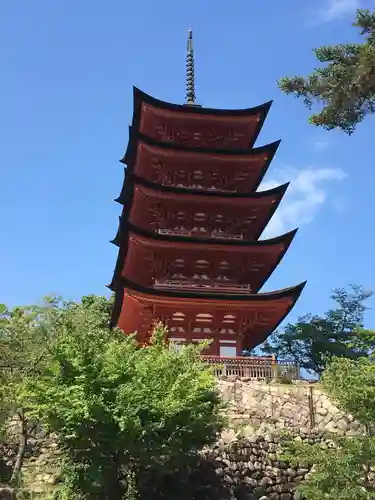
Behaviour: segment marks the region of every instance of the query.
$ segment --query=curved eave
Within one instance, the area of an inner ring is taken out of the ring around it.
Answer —
[[[274,265],[265,276],[263,281],[259,287],[259,289],[263,287],[283,258],[290,246],[298,230],[296,229],[277,237],[266,240],[252,241],[240,241],[212,239],[198,239],[198,238],[161,235],[146,232],[141,229],[127,223],[126,227],[122,227],[115,239],[110,242],[119,247],[118,255],[111,283],[107,287],[114,291],[119,277],[120,277],[125,264],[126,257],[128,252],[129,238],[131,233],[138,235],[142,238],[157,242],[180,243],[185,244],[187,249],[191,246],[205,247],[211,245],[218,247],[227,248],[229,252],[231,248],[253,248],[272,247],[273,245],[284,244],[284,249],[280,253]]]
[[[134,182],[124,183],[126,187],[126,192],[123,190],[122,194],[124,198],[122,215],[119,218],[119,223],[117,232],[115,238],[110,242],[119,247],[118,257],[116,262],[112,280],[110,285],[108,285],[110,289],[114,290],[114,284],[120,271],[121,271],[127,251],[128,231],[130,225],[128,219],[133,201],[134,189]],[[266,226],[277,209],[286,190],[289,183],[283,185],[266,191],[257,192],[240,197],[251,198],[259,198],[277,193],[278,195],[276,202],[271,207],[266,224]],[[187,192],[182,188],[168,188],[157,186],[162,191],[171,189],[174,192]],[[257,234],[254,235],[254,239],[257,241],[264,229],[264,227],[261,227]],[[156,238],[161,237],[161,235],[156,235],[143,231],[143,234]],[[188,237],[169,236],[163,235],[164,238],[182,238],[187,241]],[[225,198],[233,197],[233,193],[227,193]],[[249,242],[245,241],[236,244],[245,244]],[[137,231],[142,231],[141,229],[132,227]],[[260,240],[257,244],[264,244],[260,242],[268,240]],[[202,195],[202,192],[193,194]],[[293,231],[287,234],[293,234]],[[204,239],[199,241],[208,241]],[[218,242],[215,239],[215,244]],[[212,192],[211,195],[215,196]]]
[[[179,151],[192,153],[196,153],[197,155],[208,154],[213,154],[216,156],[222,155],[223,157],[228,156],[233,156],[237,155],[241,156],[250,155],[259,155],[263,153],[268,153],[270,157],[268,161],[268,165],[271,162],[281,142],[281,139],[265,145],[257,147],[245,149],[234,149],[230,150],[226,149],[201,148],[192,146],[190,147],[172,143],[158,141],[143,134],[133,126],[129,126],[129,139],[127,148],[124,157],[119,161],[131,168],[132,168],[135,162],[138,142],[142,142],[153,147],[174,151]]]
[[[224,294],[218,293],[183,291],[185,292],[180,292],[172,290],[162,290],[143,287],[122,277],[121,283],[124,287],[131,289],[145,295],[178,299],[184,298],[189,299],[203,299],[212,300],[215,302],[226,301],[229,299],[232,301],[245,302],[249,302],[253,301],[257,302],[261,301],[265,302],[285,298],[297,300],[307,282],[305,281],[296,286],[290,287],[275,291],[252,294]]]
[[[234,110],[224,109],[208,108],[192,106],[181,105],[168,102],[157,99],[149,95],[134,86],[133,91],[134,106],[133,113],[132,124],[137,130],[139,127],[142,110],[142,103],[146,103],[162,110],[166,110],[178,113],[216,117],[226,117],[230,118],[239,117],[251,117],[259,113],[260,117],[249,144],[250,149],[255,144],[271,106],[273,101],[269,101],[255,107]]]
[[[282,244],[289,246],[293,240],[298,230],[299,229],[295,229],[279,236],[263,240],[254,241],[238,240],[228,240],[216,238],[201,238],[187,237],[175,235],[167,235],[148,232],[129,223],[126,228],[123,228],[127,238],[129,233],[132,233],[150,241],[172,243],[180,243],[184,244],[188,247],[190,245],[204,246],[211,245],[224,248],[249,247],[264,247]],[[112,242],[115,246],[120,246],[113,239]]]
[[[119,252],[111,284],[115,280],[121,266],[125,257],[122,255],[126,255],[127,247],[128,232],[130,224],[128,220],[129,215],[133,201],[134,189],[134,184],[130,182],[127,186],[127,190],[124,204],[122,214],[119,218],[119,225],[116,235],[112,241],[110,242],[119,247]],[[271,194],[277,193],[280,195],[276,198],[276,202],[271,206],[265,226],[266,226],[277,209],[286,190],[289,184],[289,183],[270,190],[256,193],[246,196],[246,198],[257,198]],[[254,235],[254,239],[257,240],[265,229],[261,226],[257,234]],[[189,237],[183,237],[162,235],[165,238],[180,238],[185,241],[189,240]],[[162,236],[154,233],[149,233],[143,230],[143,234],[157,238]],[[245,241],[237,242],[242,245],[248,243],[245,239]],[[266,240],[260,240],[257,244],[263,244],[262,241],[268,241]],[[142,231],[139,227],[134,230]],[[207,241],[205,238],[199,241]],[[293,234],[293,230],[292,232],[286,234]],[[170,188],[173,189],[180,189],[178,188]],[[193,238],[193,240],[199,240],[194,238]]]
[[[126,288],[133,290],[143,295],[147,295],[151,297],[162,297],[179,300],[180,299],[189,299],[210,300],[217,303],[225,301],[252,302],[257,302],[261,301],[266,302],[278,299],[287,298],[292,301],[291,305],[275,327],[279,325],[290,311],[299,297],[307,281],[295,286],[272,292],[252,294],[225,294],[201,292],[200,293],[187,291],[181,292],[174,291],[156,290],[140,286],[130,281],[123,278],[119,284],[115,292],[115,303],[113,308],[113,312],[111,320],[111,327],[116,326],[121,312],[125,289]]]
[[[268,337],[276,330],[289,314],[294,307],[305,286],[307,281],[304,282],[297,286],[300,287],[299,292],[294,296],[290,305],[286,309],[284,314],[281,315],[279,319],[272,327],[272,331],[269,331],[263,335],[257,334],[256,343],[252,337],[247,338],[246,333],[243,340],[243,350],[250,350],[256,347],[265,342]],[[257,295],[262,295],[261,293]],[[120,313],[121,315],[121,308]],[[115,299],[116,302],[116,296]]]
[[[123,271],[126,264],[126,260],[129,247],[132,243],[130,239],[133,234],[137,242],[142,245],[159,250],[161,245],[165,243],[177,244],[176,252],[189,252],[189,250],[195,250],[202,251],[206,248],[211,246],[229,252],[241,249],[247,250],[261,248],[275,249],[276,259],[269,267],[267,271],[254,289],[254,293],[258,293],[273,273],[281,261],[288,250],[298,230],[296,229],[280,236],[264,240],[248,242],[211,239],[182,238],[177,236],[159,235],[151,234],[129,225],[127,233],[127,242],[119,251],[118,263],[113,280],[109,288],[115,290],[115,282],[118,276],[123,276]],[[282,249],[276,247],[283,245]]]
[[[222,116],[234,117],[237,116],[251,116],[255,114],[268,112],[272,104],[272,100],[257,106],[248,108],[238,109],[225,109],[209,108],[190,106],[182,105],[160,100],[146,93],[133,85],[133,94],[135,109],[144,102],[145,103],[152,105],[158,108],[173,111],[186,113],[203,115]]]
[[[270,196],[274,196],[282,198],[284,195],[290,183],[288,182],[270,189],[262,191],[256,191],[248,193],[226,192],[215,190],[205,190],[185,188],[181,187],[165,186],[151,182],[143,178],[136,176],[125,169],[124,175],[125,175],[124,183],[119,196],[114,201],[122,205],[127,205],[129,202],[129,194],[133,189],[133,185],[137,184],[149,189],[156,191],[175,194],[182,194],[200,197],[214,197],[228,199],[260,199]]]

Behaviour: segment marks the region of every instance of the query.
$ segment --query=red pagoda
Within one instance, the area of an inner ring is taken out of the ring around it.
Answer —
[[[113,242],[120,249],[110,288],[116,293],[111,326],[118,326],[127,334],[136,332],[139,343],[147,343],[154,323],[160,320],[168,326],[170,340],[177,344],[212,339],[205,354],[240,356],[244,350],[252,349],[264,341],[292,309],[305,284],[269,293],[258,293],[279,263],[294,238],[296,230],[268,240],[258,240],[287,189],[287,184],[265,191],[256,191],[279,145],[279,141],[260,147],[254,146],[272,102],[248,109],[228,110],[204,108],[195,104],[194,65],[191,30],[188,37],[186,105],[178,105],[158,100],[134,88],[134,110],[127,151],[122,161],[126,166],[124,183],[117,202],[123,206],[118,232]]]

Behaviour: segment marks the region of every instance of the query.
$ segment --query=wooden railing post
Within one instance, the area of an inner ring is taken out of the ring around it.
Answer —
[[[278,373],[277,372],[277,363],[276,356],[274,355],[272,355],[271,366],[271,374],[272,380],[276,380],[277,378]]]

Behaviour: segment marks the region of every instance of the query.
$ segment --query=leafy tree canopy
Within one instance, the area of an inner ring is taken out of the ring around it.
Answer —
[[[177,480],[172,488],[165,486],[179,471],[183,470],[197,458],[197,451],[214,440],[222,427],[221,404],[212,372],[200,362],[200,346],[186,346],[179,352],[169,349],[164,340],[166,331],[160,326],[156,329],[151,345],[140,348],[133,337],[125,337],[121,331],[108,329],[108,300],[96,297],[84,297],[81,303],[67,303],[52,300],[37,311],[37,316],[23,324],[22,338],[16,331],[12,318],[15,312],[7,313],[1,335],[12,343],[19,339],[33,338],[36,342],[20,343],[16,361],[19,366],[28,366],[26,354],[36,352],[32,360],[38,358],[43,346],[47,346],[43,360],[36,369],[19,371],[13,382],[17,395],[17,404],[23,409],[28,420],[40,422],[59,436],[60,445],[66,456],[64,483],[58,494],[61,499],[127,499],[133,490],[133,498],[191,498]]]
[[[338,402],[339,406],[345,411],[350,413],[357,419],[367,426],[373,426],[375,423],[375,367],[373,355],[355,360],[334,358],[329,364],[324,374],[322,379],[324,386],[334,400]]]
[[[12,472],[11,482],[17,483],[20,477],[25,451],[29,437],[35,427],[35,422],[30,417],[28,410],[28,399],[22,391],[22,384],[26,378],[35,379],[42,375],[51,362],[51,350],[58,338],[69,326],[70,318],[75,312],[84,311],[88,324],[93,316],[104,327],[109,326],[109,316],[111,309],[112,299],[108,300],[104,297],[88,296],[82,298],[82,304],[64,301],[59,297],[47,297],[42,305],[35,305],[23,307],[16,307],[10,311],[5,305],[0,305],[0,433],[5,434],[6,424],[10,417],[17,416],[20,422],[20,433],[17,459]]]
[[[327,500],[373,500],[375,493],[375,479],[373,467],[375,460],[375,439],[373,435],[375,420],[375,366],[373,357],[369,357],[356,360],[344,358],[333,358],[329,363],[322,378],[323,386],[331,397],[343,411],[351,414],[367,428],[367,434],[349,438],[336,438],[330,448],[323,448],[319,445],[311,446],[291,440],[287,445],[288,451],[284,457],[294,462],[299,461],[314,465],[314,471],[299,489],[307,500],[313,500],[320,498]]]
[[[357,124],[361,122],[365,116],[375,112],[375,11],[359,9],[354,26],[358,27],[365,40],[361,43],[350,43],[335,45],[323,46],[314,50],[315,55],[320,63],[325,63],[324,67],[316,69],[312,74],[306,77],[297,76],[281,78],[278,82],[279,87],[285,94],[293,94],[298,98],[302,97],[305,104],[310,110],[314,101],[321,105],[322,109],[319,113],[311,115],[309,122],[328,130],[338,128],[349,134],[353,133]]]
[[[341,288],[333,290],[332,299],[336,302],[337,307],[328,311],[322,316],[308,314],[299,318],[295,324],[288,323],[282,332],[275,332],[264,346],[263,351],[269,354],[274,354],[282,358],[292,359],[303,368],[316,373],[320,375],[326,367],[327,361],[334,356],[341,357],[355,358],[366,355],[375,348],[375,336],[370,332],[363,329],[364,314],[366,307],[364,302],[373,294],[359,286],[353,285],[349,291]]]
[[[301,498],[308,500],[373,500],[375,491],[371,468],[375,460],[375,442],[373,438],[364,436],[359,438],[336,438],[330,447],[318,445],[309,445],[303,442],[291,441],[284,442],[284,452],[282,458],[295,465],[301,463],[313,466],[313,470],[298,488]]]

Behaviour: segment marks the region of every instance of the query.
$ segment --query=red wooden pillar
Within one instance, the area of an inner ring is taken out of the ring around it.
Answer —
[[[239,334],[236,339],[236,356],[242,356],[243,346],[243,335],[241,334]]]
[[[210,354],[212,355],[219,356],[220,354],[220,344],[219,340],[216,335],[213,338],[213,340],[210,347]]]

